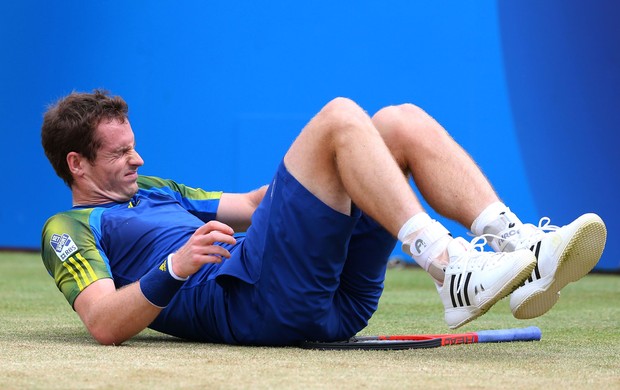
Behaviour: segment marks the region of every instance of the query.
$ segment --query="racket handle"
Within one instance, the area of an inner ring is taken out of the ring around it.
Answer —
[[[491,342],[501,342],[524,341],[536,341],[541,339],[542,335],[541,329],[535,326],[531,326],[526,328],[519,328],[495,330],[484,330],[476,332],[478,336],[478,343]]]

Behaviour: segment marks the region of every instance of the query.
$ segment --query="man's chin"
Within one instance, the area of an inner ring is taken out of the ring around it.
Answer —
[[[133,190],[129,196],[129,199],[128,200],[132,198],[137,194],[138,190],[137,185],[134,192]]]
[[[133,189],[122,194],[118,194],[118,196],[116,200],[116,202],[122,203],[130,201],[137,193],[138,191],[137,185],[134,191],[134,189]]]

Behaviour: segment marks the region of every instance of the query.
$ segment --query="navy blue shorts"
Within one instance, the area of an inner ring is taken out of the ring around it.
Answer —
[[[286,169],[282,162],[262,202],[254,214],[251,226],[244,241],[235,251],[220,271],[217,281],[224,289],[227,317],[233,339],[225,342],[258,345],[293,345],[305,340],[333,341],[347,339],[364,328],[375,311],[382,292],[388,258],[397,240],[370,218],[354,207],[350,217],[330,208],[305,189]]]

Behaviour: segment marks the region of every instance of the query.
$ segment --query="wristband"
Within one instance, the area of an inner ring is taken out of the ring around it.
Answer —
[[[173,278],[180,281],[184,281],[188,280],[189,276],[184,278],[179,276],[174,273],[172,265],[172,261],[173,253],[172,253],[168,255],[167,260],[167,267],[170,274]]]
[[[168,267],[170,255],[162,264],[146,273],[140,280],[139,285],[142,293],[149,302],[155,306],[162,308],[166,307],[180,288],[184,284],[185,280],[178,280],[168,271],[172,270]]]

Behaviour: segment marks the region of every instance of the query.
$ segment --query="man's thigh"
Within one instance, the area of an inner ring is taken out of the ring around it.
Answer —
[[[282,163],[261,204],[256,211],[242,247],[234,252],[229,264],[223,265],[218,279],[225,287],[228,293],[228,306],[229,320],[236,339],[241,343],[258,344],[290,344],[324,332],[334,311],[333,301],[340,284],[340,278],[347,256],[349,241],[361,214],[357,209],[349,216],[333,210],[313,195],[288,172]]]
[[[349,243],[346,261],[341,275],[337,303],[340,309],[342,333],[354,335],[366,326],[370,318],[377,309],[379,300],[383,291],[387,263],[397,241],[392,235],[370,217],[363,214],[357,223]]]

